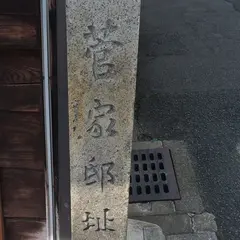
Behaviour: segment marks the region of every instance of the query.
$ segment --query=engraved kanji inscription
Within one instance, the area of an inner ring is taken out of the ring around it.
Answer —
[[[118,133],[115,129],[116,120],[112,117],[115,111],[115,107],[111,104],[101,104],[101,101],[97,99],[94,99],[95,105],[90,111],[89,109],[88,118],[88,124],[87,131],[92,137],[97,138],[103,137],[106,136],[114,136]]]
[[[93,223],[95,219],[92,217],[91,218],[91,213],[89,212],[85,212],[85,216],[86,214],[85,218],[86,219],[81,222],[86,223],[86,225],[84,229],[83,230],[83,231],[88,230],[92,227],[96,226],[95,225],[95,223]]]
[[[103,192],[104,184],[105,184],[109,183],[114,184],[115,179],[113,174],[111,172],[114,166],[114,163],[112,162],[105,163],[101,164],[97,164],[95,158],[95,157],[90,160],[88,165],[86,166],[85,167],[85,176],[84,180],[86,185],[100,184]]]
[[[85,225],[83,229],[83,231],[91,230],[100,231],[115,231],[115,229],[111,227],[112,224],[114,220],[115,219],[108,216],[110,209],[106,208],[103,211],[103,216],[101,219],[99,216],[95,217],[94,218],[90,212],[85,212],[84,220],[82,221]]]
[[[74,113],[73,118],[73,126],[72,128],[73,132],[76,132],[77,126],[76,126],[78,119],[78,113],[79,101],[75,100],[72,105],[73,113]]]
[[[79,105],[79,101],[75,100],[73,104],[73,109],[74,115],[73,122],[77,122],[78,120],[78,113],[79,115],[78,111]]]
[[[110,78],[115,75],[115,65],[112,60],[113,49],[122,47],[122,43],[114,39],[112,39],[112,35],[118,28],[111,20],[107,20],[105,26],[102,28],[98,29],[93,25],[88,26],[89,32],[85,33],[84,37],[87,41],[88,45],[85,56],[89,58],[92,58],[93,62],[92,69],[95,80],[105,79]]]

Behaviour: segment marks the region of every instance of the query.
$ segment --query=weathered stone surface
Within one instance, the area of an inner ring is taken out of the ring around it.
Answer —
[[[156,215],[171,214],[175,212],[175,210],[174,203],[171,201],[155,201],[157,202],[139,203],[129,204],[129,209],[128,211],[129,217],[141,216]]]
[[[163,146],[170,148],[173,158],[174,165],[180,190],[181,200],[175,201],[176,211],[184,213],[190,213],[188,212],[196,213],[200,213],[204,211],[203,203],[198,190],[196,179],[191,160],[192,156],[188,152],[186,143],[183,141],[163,141]]]
[[[148,203],[137,203],[129,204],[128,212],[128,216],[130,217],[139,216],[151,215],[152,213],[152,203],[150,202],[146,202]]]
[[[192,231],[192,225],[191,218],[186,214],[181,214],[175,215],[177,214],[174,214],[170,215],[154,216],[134,217],[136,219],[145,221],[150,222],[154,224],[156,224],[161,227],[162,230],[165,235],[179,234],[184,233],[191,233]]]
[[[215,232],[217,231],[217,225],[215,221],[215,216],[212,214],[205,212],[207,213],[198,214],[194,215],[192,219],[193,221],[193,230],[196,232],[200,232],[204,231]]]
[[[127,240],[165,240],[165,237],[160,227],[154,224],[153,224],[146,222],[130,219],[128,221],[128,227]]]
[[[206,233],[190,234],[175,235],[169,236],[168,235],[167,240],[217,240],[217,237],[215,233],[209,232],[204,232]]]
[[[67,0],[67,34],[68,68],[69,114],[70,149],[71,167],[71,204],[73,240],[115,239],[117,240],[126,238],[129,180],[133,119],[133,111],[135,92],[135,79],[137,63],[140,0],[121,0],[117,1],[109,0]]]
[[[174,203],[173,201],[159,201],[157,202],[152,202],[152,211],[153,215],[154,215],[171,214],[175,212],[175,208]]]

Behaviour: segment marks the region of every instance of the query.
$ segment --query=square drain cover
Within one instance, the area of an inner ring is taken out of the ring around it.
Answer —
[[[131,174],[130,179],[130,187],[129,192],[130,196],[129,201],[131,203],[144,202],[164,200],[173,200],[180,199],[179,189],[177,183],[175,173],[171,156],[170,149],[163,147],[164,148],[144,149],[133,149],[132,154]]]

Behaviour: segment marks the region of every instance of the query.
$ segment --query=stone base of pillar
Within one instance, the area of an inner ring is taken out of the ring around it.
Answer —
[[[165,237],[162,231],[162,230],[158,225],[142,221],[130,219],[128,219],[128,225],[127,236],[127,240],[165,240]]]

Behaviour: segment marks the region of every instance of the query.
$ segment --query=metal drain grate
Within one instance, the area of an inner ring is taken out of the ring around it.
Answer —
[[[146,149],[140,150],[134,149],[132,152],[132,166],[130,180],[130,187],[129,191],[130,199],[129,198],[130,203],[143,202],[155,201],[164,200],[171,200],[180,199],[180,196],[172,161],[170,151],[168,148],[156,148],[154,149]]]

